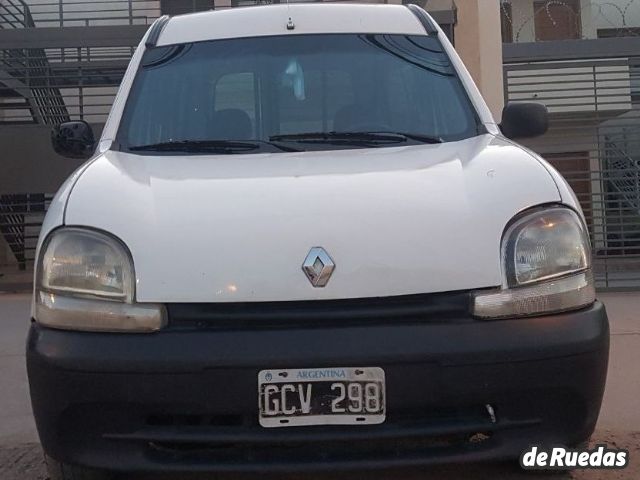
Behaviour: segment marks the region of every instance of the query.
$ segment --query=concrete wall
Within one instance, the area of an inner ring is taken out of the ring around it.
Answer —
[[[0,235],[0,266],[10,264],[15,260],[10,252],[9,247],[4,238],[3,235]]]
[[[455,45],[457,50],[478,86],[491,110],[496,121],[500,121],[502,108],[504,103],[501,29],[500,28],[500,7],[499,0],[458,0],[456,4],[457,8],[457,24],[455,28]]]
[[[3,125],[0,129],[0,147],[3,151],[2,160],[2,175],[0,175],[0,192],[5,194],[16,193],[55,193],[63,182],[83,161],[68,159],[56,154],[51,147],[50,138],[50,127],[37,125],[17,126]],[[102,129],[102,125],[92,125],[97,139]]]

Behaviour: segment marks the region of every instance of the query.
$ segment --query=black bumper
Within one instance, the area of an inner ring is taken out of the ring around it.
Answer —
[[[43,447],[48,454],[63,462],[120,471],[251,471],[260,472],[393,467],[517,457],[530,443],[574,445],[589,437],[596,425],[606,378],[609,343],[608,322],[603,304],[576,312],[536,318],[487,322],[471,321],[436,323],[404,322],[368,325],[226,329],[175,329],[147,335],[100,334],[58,331],[32,326],[28,340],[27,361],[34,413]],[[264,429],[258,425],[257,373],[264,368],[375,366],[386,370],[387,420],[383,425]],[[495,422],[486,410],[487,403],[495,410]]]

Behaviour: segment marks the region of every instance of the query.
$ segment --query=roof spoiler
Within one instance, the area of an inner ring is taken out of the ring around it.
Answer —
[[[168,22],[170,18],[168,15],[163,15],[154,22],[151,27],[145,43],[145,47],[149,48],[157,46],[156,45],[161,32]]]

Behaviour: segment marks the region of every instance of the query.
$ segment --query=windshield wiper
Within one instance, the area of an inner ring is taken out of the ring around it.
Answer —
[[[281,151],[293,152],[301,150],[285,145],[280,145],[273,141],[251,140],[176,140],[144,145],[139,145],[128,147],[129,151],[157,151],[161,152],[172,151],[182,152],[217,153],[232,153],[247,152],[262,148],[264,146],[271,146]]]
[[[357,132],[340,132],[332,131],[330,132],[314,132],[291,134],[276,135],[269,137],[269,141],[312,143],[333,143],[373,145],[387,143],[398,143],[410,140],[415,142],[432,144],[443,143],[443,139],[439,137],[414,133],[396,132],[375,132],[371,131]]]

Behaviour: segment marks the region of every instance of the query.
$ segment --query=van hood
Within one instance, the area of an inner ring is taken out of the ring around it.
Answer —
[[[148,156],[109,151],[93,160],[76,182],[66,204],[65,224],[102,229],[120,238],[131,250],[136,276],[136,299],[142,302],[221,302],[276,301],[377,297],[491,287],[501,284],[500,240],[506,225],[517,212],[532,206],[561,200],[557,186],[546,168],[523,149],[490,134],[458,142],[388,148],[244,155],[170,156]],[[301,266],[312,247],[323,247],[335,263],[335,269],[325,288],[313,287]]]

